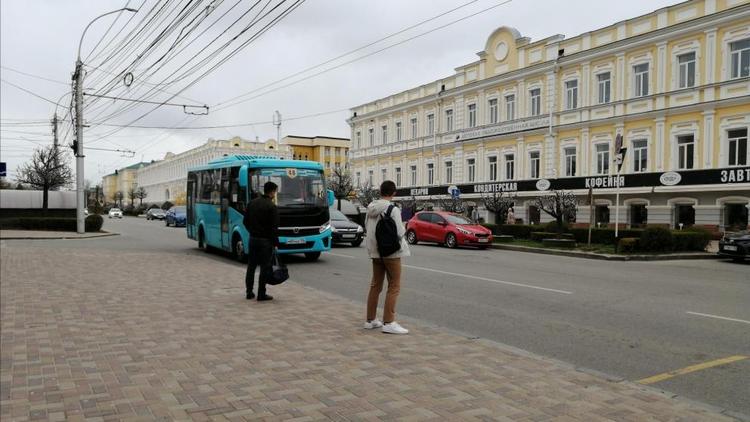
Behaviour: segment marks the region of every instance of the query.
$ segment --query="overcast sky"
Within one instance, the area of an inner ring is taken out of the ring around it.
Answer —
[[[164,106],[133,124],[147,126],[206,126],[254,122],[261,122],[252,126],[200,130],[122,129],[100,140],[118,127],[96,126],[84,130],[84,146],[135,151],[135,158],[123,157],[113,152],[86,150],[85,178],[99,184],[101,176],[135,162],[161,159],[167,151],[178,153],[199,145],[209,138],[224,139],[235,136],[251,139],[275,138],[276,129],[270,122],[274,110],[279,110],[285,118],[342,110],[453,74],[454,68],[476,60],[490,33],[499,26],[512,26],[535,41],[558,33],[570,37],[676,3],[662,0],[633,0],[625,2],[572,0],[516,0],[372,56],[229,108],[218,109],[232,97],[254,90],[461,5],[470,0],[308,0],[287,17],[203,79],[170,101],[174,103],[206,104],[212,107],[208,115],[198,117],[185,115],[180,107]],[[127,6],[141,9],[126,26],[131,14],[113,15],[98,20],[87,32],[81,53],[85,63],[117,74],[137,55],[135,49],[127,61],[127,49],[113,49],[147,12],[164,6],[163,20],[148,27],[160,32],[188,1],[124,0],[3,0],[0,4],[0,72],[1,78],[55,102],[68,91],[79,39],[88,21],[103,13]],[[11,180],[18,165],[28,159],[36,145],[52,143],[51,126],[36,122],[51,119],[56,106],[3,82],[0,86],[2,129],[0,133],[0,160],[6,162]],[[153,76],[146,70],[161,54],[155,55],[133,67],[134,82],[129,89],[116,82],[109,94],[136,99],[153,87],[140,82],[162,83],[187,60],[255,2],[243,0],[232,10],[235,0],[214,0],[216,24],[199,38],[200,26],[191,35],[194,43]],[[393,44],[502,2],[498,0],[478,0],[454,12],[352,55],[279,84],[287,83]],[[350,137],[346,110],[314,117],[287,121],[282,124],[282,134]],[[90,105],[84,117],[87,123],[125,124],[153,109],[155,105],[141,104],[122,114],[111,116],[134,104],[101,99]],[[90,68],[83,87],[95,93],[113,76]],[[151,100],[164,101],[187,84],[161,85]],[[70,96],[62,98],[60,114],[66,114]],[[53,80],[49,82],[12,71],[17,70]],[[173,42],[179,30],[172,33],[164,48]],[[225,20],[218,20],[218,14],[228,10]],[[236,36],[239,27],[224,36]],[[102,37],[104,42],[89,55]],[[122,27],[120,36],[109,42]],[[200,9],[212,3],[204,0]],[[166,13],[174,6],[174,16]]]

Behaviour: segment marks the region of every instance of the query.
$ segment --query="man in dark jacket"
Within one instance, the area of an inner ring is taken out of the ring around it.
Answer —
[[[265,183],[263,195],[251,201],[247,208],[243,222],[250,235],[249,259],[246,277],[246,296],[248,300],[255,298],[253,291],[254,279],[256,267],[260,266],[259,286],[257,300],[262,301],[273,300],[272,296],[266,294],[266,282],[272,278],[272,260],[273,250],[278,244],[279,215],[274,200],[279,187],[271,181]]]

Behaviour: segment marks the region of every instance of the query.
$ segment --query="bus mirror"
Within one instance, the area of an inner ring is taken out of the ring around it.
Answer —
[[[327,194],[328,204],[329,207],[334,205],[335,198],[334,193],[332,190],[327,190]]]
[[[248,170],[247,166],[242,166],[239,171],[239,185],[242,187],[247,188],[248,184]]]

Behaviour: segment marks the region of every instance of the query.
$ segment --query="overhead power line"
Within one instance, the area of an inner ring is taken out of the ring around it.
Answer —
[[[1,81],[14,87],[25,92],[38,98],[48,102],[54,105],[58,104],[54,101],[44,97],[29,90],[20,86],[10,82],[4,79],[0,78],[0,82]],[[69,107],[63,106],[60,107],[67,108]]]
[[[34,78],[58,84],[61,84],[66,86],[70,86],[69,82],[60,81],[33,74],[25,72],[6,66],[0,66],[0,68],[13,72]]]

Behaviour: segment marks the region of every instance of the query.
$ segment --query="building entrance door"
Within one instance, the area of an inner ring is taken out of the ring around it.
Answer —
[[[680,225],[681,223],[683,228],[692,227],[695,223],[695,208],[691,205],[675,205],[675,228],[680,230]]]

